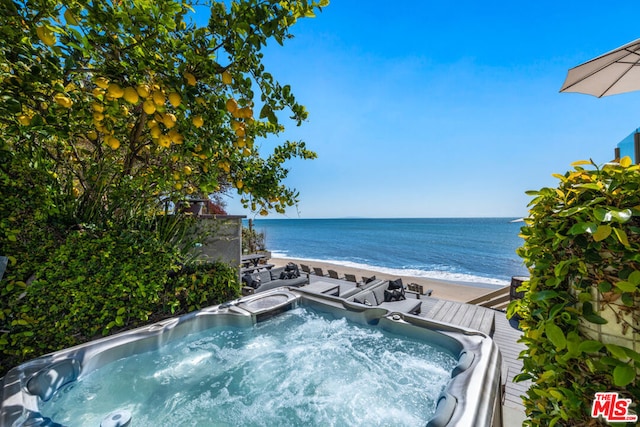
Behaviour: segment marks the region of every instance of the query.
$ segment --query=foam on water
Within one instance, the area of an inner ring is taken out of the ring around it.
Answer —
[[[443,266],[443,270],[426,270],[407,266],[407,268],[388,268],[361,263],[332,259],[323,260],[317,259],[291,257],[291,259],[298,259],[311,263],[316,262],[328,263],[353,268],[397,276],[404,276],[429,279],[448,281],[459,283],[465,283],[472,286],[490,288],[492,289],[510,285],[510,281],[500,279],[477,276],[469,274],[450,272],[446,271],[446,266]],[[272,252],[273,258],[290,259],[284,252]]]
[[[419,340],[408,339],[372,328],[353,324],[342,318],[335,318],[298,308],[250,328],[214,329],[191,336],[185,341],[170,344],[159,350],[116,361],[83,377],[60,392],[49,402],[41,403],[42,414],[60,423],[70,426],[99,425],[104,417],[115,410],[129,410],[132,414],[132,426],[216,425],[268,426],[279,425],[424,425],[434,412],[437,398],[449,379],[456,360],[446,351]]]

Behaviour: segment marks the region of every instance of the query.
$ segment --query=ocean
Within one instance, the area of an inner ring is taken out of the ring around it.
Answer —
[[[460,218],[438,219],[254,219],[254,228],[265,235],[266,248],[271,251],[273,257],[305,259],[311,262],[315,260],[399,275],[463,282],[473,285],[488,287],[508,285],[512,276],[528,276],[528,271],[514,251],[524,243],[518,235],[523,222],[512,222],[514,218]]]

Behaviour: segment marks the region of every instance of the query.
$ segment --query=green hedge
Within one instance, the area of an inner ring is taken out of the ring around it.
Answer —
[[[0,374],[21,362],[46,353],[85,342],[105,335],[236,298],[240,293],[236,269],[220,263],[189,265],[182,265],[183,256],[176,247],[163,241],[155,230],[117,230],[105,231],[77,230],[70,233],[65,242],[49,254],[47,261],[38,265],[33,275],[35,279],[28,285],[17,277],[9,266],[6,283],[3,287],[2,315],[0,319],[0,350],[2,363]]]
[[[640,238],[640,166],[630,166],[630,160],[626,158],[618,164],[610,164],[600,167],[585,161],[574,163],[574,169],[563,175],[556,175],[560,182],[557,188],[546,188],[528,193],[534,197],[530,205],[530,214],[521,232],[525,242],[519,253],[530,270],[530,280],[519,289],[526,291],[523,299],[510,304],[508,315],[518,314],[522,319],[520,323],[527,348],[521,355],[525,367],[516,380],[532,380],[532,385],[524,398],[528,419],[526,426],[579,426],[604,425],[603,421],[590,418],[595,392],[616,392],[636,405],[640,403],[640,382],[637,376],[640,366],[640,354],[634,350],[633,336],[639,332]],[[622,341],[590,335],[586,329],[607,323],[616,325],[615,330],[625,337]]]

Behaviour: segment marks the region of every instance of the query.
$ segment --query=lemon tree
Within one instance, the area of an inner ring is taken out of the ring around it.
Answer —
[[[293,124],[299,125],[308,117],[305,108],[296,101],[289,86],[278,83],[262,64],[262,50],[270,39],[281,44],[291,36],[289,29],[298,19],[314,16],[328,1],[247,0],[227,2],[123,0],[119,1],[41,1],[37,2],[9,1],[1,2],[0,73],[0,149],[33,159],[30,167],[43,169],[58,181],[58,190],[74,199],[74,210],[80,222],[107,221],[132,209],[155,209],[160,199],[178,200],[193,195],[206,196],[216,192],[234,190],[241,194],[244,204],[264,213],[273,210],[280,212],[297,202],[298,192],[282,184],[287,175],[286,161],[295,157],[310,159],[316,156],[301,141],[284,143],[268,153],[261,153],[260,140],[285,130],[279,112],[288,110]],[[210,13],[208,26],[197,25],[195,13]]]
[[[240,290],[235,266],[189,265],[189,218],[156,215],[166,199],[176,202],[192,196],[219,196],[220,192],[237,191],[256,212],[280,211],[297,202],[297,191],[284,185],[287,159],[316,157],[302,142],[286,142],[265,153],[260,141],[285,129],[280,117],[291,117],[289,124],[299,125],[308,117],[304,107],[297,102],[289,86],[278,83],[260,62],[267,42],[283,43],[291,36],[289,29],[298,19],[314,16],[328,1],[285,0],[197,1],[106,0],[100,1],[0,0],[0,254],[9,256],[9,265],[0,284],[0,373],[30,358],[118,330],[238,297]],[[210,17],[206,26],[193,19],[204,12]]]

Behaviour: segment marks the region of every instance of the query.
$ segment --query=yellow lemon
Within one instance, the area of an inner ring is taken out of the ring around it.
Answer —
[[[150,128],[150,135],[155,139],[159,138],[162,134],[162,133],[161,129],[157,126]]]
[[[246,157],[250,156],[252,152],[250,148],[245,147],[242,154]]]
[[[226,101],[226,108],[229,112],[233,114],[238,108],[238,106],[237,101],[233,98],[231,98]]]
[[[178,107],[181,103],[181,97],[178,93],[174,92],[172,92],[168,95],[169,101],[173,107]]]
[[[110,96],[115,99],[121,98],[124,94],[124,90],[116,83],[112,83],[108,85],[107,91],[107,95]]]
[[[73,105],[73,101],[68,97],[61,93],[57,93],[54,97],[54,101],[59,105],[65,108],[69,108]]]
[[[94,112],[93,115],[93,120],[96,122],[100,122],[105,119],[103,118],[105,117],[103,113],[98,112]]]
[[[187,186],[189,187],[186,187],[186,193],[189,194],[193,194],[194,190],[195,189],[191,186]]]
[[[108,136],[105,138],[105,142],[111,149],[116,150],[120,147],[120,141],[116,138],[112,136]]]
[[[245,147],[246,143],[246,142],[245,138],[239,137],[236,141],[236,145],[240,148],[241,148]]]
[[[172,129],[168,134],[169,137],[171,141],[175,144],[182,144],[184,141],[184,137],[178,132],[174,129]]]
[[[243,107],[238,111],[238,115],[243,118],[248,118],[252,117],[253,113],[252,109],[249,107]]]
[[[233,80],[233,79],[231,75],[228,71],[225,70],[222,74],[222,82],[227,85],[231,84]]]
[[[195,127],[198,128],[202,127],[204,123],[204,121],[202,117],[200,116],[194,116],[192,119],[192,121]]]
[[[164,105],[165,101],[165,97],[163,93],[159,90],[155,90],[157,91],[153,91],[152,96],[153,101],[156,106],[160,106]]]
[[[192,170],[190,166],[184,166],[183,171],[185,175],[190,175],[192,174]]]
[[[140,97],[145,98],[147,98],[148,97],[150,93],[150,89],[148,85],[146,84],[141,84],[136,87],[136,91]]]
[[[145,113],[149,115],[154,114],[156,110],[156,106],[152,100],[148,99],[143,103],[143,109]]]
[[[32,119],[30,116],[22,114],[24,115],[18,115],[18,121],[21,125],[26,126],[27,126],[31,123],[31,119]]]
[[[238,180],[237,182],[236,180],[236,188],[240,189],[239,190],[243,188],[244,186],[244,184],[242,180]]]
[[[164,114],[162,122],[169,129],[173,128],[175,125],[177,120],[175,115],[171,113]]]
[[[55,35],[51,29],[48,26],[45,25],[36,27],[36,32],[39,38],[45,45],[49,46],[53,46],[57,40]]]
[[[97,87],[92,90],[92,92],[93,96],[98,99],[101,100],[103,99],[104,95],[104,89],[102,89],[98,87]]]
[[[262,216],[266,216],[268,215],[268,211],[265,209],[261,209],[260,214]]]
[[[158,126],[158,122],[154,119],[153,118],[147,121],[147,125],[149,128],[153,128]]]
[[[72,191],[73,191],[73,196],[77,198],[80,194],[80,190],[79,192],[78,188],[74,187]]]
[[[178,172],[174,172],[172,176],[174,180],[178,181],[181,177],[180,173]]]
[[[98,136],[96,131],[92,130],[91,130],[87,132],[87,137],[91,140],[96,140]]]
[[[103,89],[107,89],[109,85],[109,81],[107,78],[103,77],[97,77],[95,81],[95,83],[98,87]]]
[[[182,183],[178,182],[176,184],[175,182],[174,188],[177,190],[181,190],[182,188]]]
[[[241,127],[240,126],[237,130],[236,128],[235,134],[239,137],[244,137],[245,135],[245,129]]]
[[[128,87],[124,89],[123,97],[128,103],[132,104],[136,104],[139,100],[139,96],[135,88],[131,87]]]
[[[104,105],[100,103],[96,102],[95,102],[93,103],[92,104],[92,109],[96,112],[103,112],[104,110]]]
[[[159,145],[165,148],[169,148],[171,144],[171,142],[168,136],[166,135],[161,135],[158,140]]]
[[[197,81],[195,76],[192,74],[188,72],[186,72],[183,74],[187,82],[187,84],[191,86],[195,86]]]

